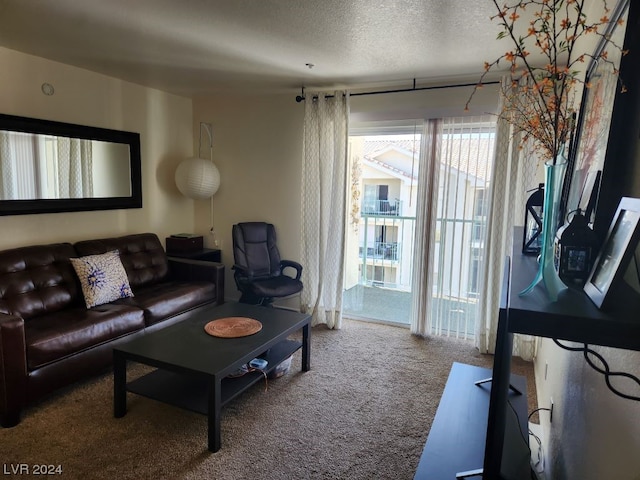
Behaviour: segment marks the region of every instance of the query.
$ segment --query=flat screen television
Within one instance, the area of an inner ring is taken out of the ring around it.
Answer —
[[[530,480],[534,478],[531,473],[530,460],[530,451],[528,443],[528,435],[527,418],[518,418],[510,403],[517,393],[510,389],[513,334],[508,332],[508,317],[507,312],[509,285],[503,285],[499,315],[494,363],[492,371],[492,376],[487,430],[482,478],[486,480]],[[505,267],[505,282],[509,279],[510,262],[508,258]]]

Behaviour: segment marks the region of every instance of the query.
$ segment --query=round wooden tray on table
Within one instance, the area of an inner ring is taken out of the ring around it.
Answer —
[[[258,332],[262,329],[262,324],[257,320],[246,317],[227,317],[215,320],[214,320],[207,323],[204,328],[207,334],[217,337],[226,338],[237,338],[252,335]]]

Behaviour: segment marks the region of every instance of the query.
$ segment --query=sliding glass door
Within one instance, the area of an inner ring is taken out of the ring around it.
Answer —
[[[411,280],[414,244],[418,165],[420,153],[421,129],[416,125],[411,125],[399,133],[354,135],[350,137],[350,179],[348,197],[350,202],[347,232],[346,279],[343,303],[345,316],[408,326],[411,301]]]
[[[495,123],[491,118],[461,118],[444,120],[440,157],[440,167],[436,208],[436,239],[433,269],[434,280],[431,295],[431,333],[468,339],[474,338],[478,301],[481,285],[488,212],[488,203],[491,173],[494,153]]]
[[[412,122],[404,130],[397,128],[394,133],[362,132],[350,137],[350,163],[349,202],[343,307],[345,316],[409,326],[413,290],[411,282],[415,255],[416,203],[420,189],[418,174],[421,163],[422,125]],[[480,294],[488,205],[487,201],[493,155],[495,124],[490,118],[462,118],[444,120],[441,145],[437,197],[431,199],[436,209],[435,255],[429,274],[433,276],[433,287],[429,301],[431,333],[470,339],[474,336],[477,300]]]

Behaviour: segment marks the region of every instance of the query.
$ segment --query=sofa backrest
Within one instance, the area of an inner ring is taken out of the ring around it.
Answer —
[[[101,254],[109,251],[118,250],[124,267],[127,273],[130,284],[134,293],[136,288],[152,285],[166,279],[169,272],[168,260],[159,238],[154,233],[142,233],[113,238],[80,241],[74,244],[77,256],[81,256]]]
[[[0,312],[20,316],[26,320],[40,315],[44,313],[57,311],[79,302],[82,298],[77,277],[68,258],[77,256],[72,244],[67,243],[22,247],[8,250],[0,251]]]

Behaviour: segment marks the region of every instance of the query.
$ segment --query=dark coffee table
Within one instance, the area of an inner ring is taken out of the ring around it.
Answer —
[[[128,391],[186,409],[208,415],[208,449],[214,453],[221,448],[220,422],[222,406],[265,377],[259,372],[253,372],[234,378],[227,377],[257,356],[269,361],[265,370],[267,374],[296,351],[302,348],[302,371],[310,370],[310,316],[291,311],[229,302],[194,313],[192,317],[173,325],[137,338],[114,349],[114,417],[119,418],[126,414],[126,396]],[[211,336],[204,331],[205,324],[212,320],[234,316],[248,317],[258,319],[263,325],[261,332],[248,336],[237,338],[220,338]],[[126,382],[126,370],[127,360],[157,367],[154,371],[131,382]],[[291,334],[302,330],[302,341],[287,339]]]

